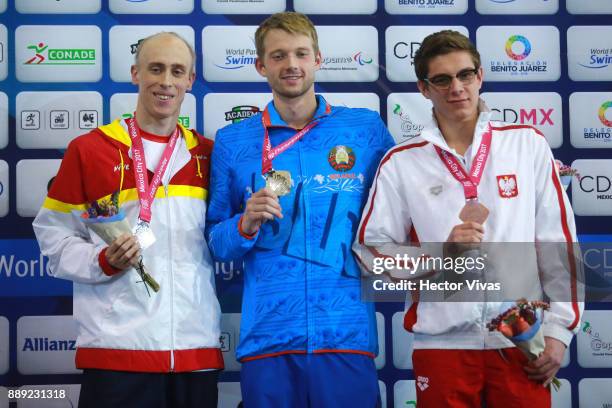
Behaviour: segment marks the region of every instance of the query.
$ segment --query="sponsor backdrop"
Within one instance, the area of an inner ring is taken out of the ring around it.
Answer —
[[[186,99],[179,119],[184,125],[197,128],[212,138],[218,128],[256,114],[270,98],[268,87],[255,70],[254,30],[265,15],[287,9],[308,13],[318,27],[323,58],[317,89],[335,104],[366,107],[380,112],[398,143],[416,136],[430,116],[431,104],[417,93],[412,58],[424,36],[447,26],[468,34],[480,50],[485,74],[483,97],[501,121],[534,125],[543,131],[557,158],[578,169],[582,179],[573,179],[569,188],[582,241],[610,241],[612,236],[612,113],[612,1],[606,0],[351,0],[0,0],[0,407],[72,406],[78,399],[79,370],[73,368],[75,329],[72,319],[71,283],[50,278],[46,259],[41,256],[31,228],[32,219],[41,204],[50,181],[58,168],[64,149],[72,138],[112,119],[132,116],[136,97],[128,71],[139,39],[160,30],[177,31],[196,47],[198,81]],[[554,407],[612,407],[612,307],[608,304],[589,304],[579,332],[559,373],[564,387],[554,395]],[[402,303],[377,304],[380,353],[376,361],[384,407],[416,406],[415,387],[411,360],[412,338],[402,327]],[[222,342],[227,366],[220,383],[221,407],[236,407],[240,403],[239,364],[234,357],[239,330],[242,271],[239,264],[217,265],[218,290],[224,312]],[[45,400],[8,399],[8,390],[42,390],[59,398]]]

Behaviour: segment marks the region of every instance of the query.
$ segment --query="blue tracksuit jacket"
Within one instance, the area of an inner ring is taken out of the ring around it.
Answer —
[[[373,304],[360,301],[360,272],[351,252],[351,247],[371,182],[380,159],[394,142],[378,114],[369,110],[330,106],[321,96],[317,96],[318,107],[313,120],[320,122],[298,142],[273,160],[273,169],[290,171],[294,184],[290,194],[279,198],[284,218],[265,223],[251,240],[239,232],[238,224],[249,196],[266,185],[262,175],[263,124],[268,127],[272,146],[278,145],[296,133],[280,117],[271,101],[264,112],[218,131],[213,151],[210,199],[206,224],[209,247],[215,259],[223,261],[245,259],[245,270],[240,341],[237,351],[237,358],[244,360],[288,353],[353,352],[374,356],[377,352],[377,339]]]

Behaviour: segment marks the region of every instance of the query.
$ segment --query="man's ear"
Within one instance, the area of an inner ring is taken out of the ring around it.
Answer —
[[[187,90],[190,91],[192,90],[192,87],[195,80],[196,76],[195,70],[193,70],[190,75],[189,86],[188,84]]]
[[[484,70],[482,66],[478,69],[477,77],[478,85],[478,90],[480,90],[482,86],[484,78]]]
[[[266,70],[265,66],[262,61],[258,56],[255,61],[255,67],[257,71],[261,76],[265,77],[266,75]]]
[[[321,66],[322,62],[322,56],[320,50],[315,56],[315,70],[319,70]]]
[[[138,68],[135,64],[131,66],[131,80],[132,84],[137,85],[138,85]]]
[[[427,83],[421,80],[418,80],[417,82],[417,86],[422,95],[427,99],[430,99],[429,94],[429,89]]]

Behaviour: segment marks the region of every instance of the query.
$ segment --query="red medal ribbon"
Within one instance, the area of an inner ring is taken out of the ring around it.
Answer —
[[[480,182],[490,151],[492,136],[492,130],[489,123],[487,130],[482,136],[482,140],[472,164],[471,174],[467,174],[465,170],[454,155],[444,150],[437,146],[434,146],[440,158],[450,172],[463,186],[466,200],[477,199],[478,195],[477,188]]]
[[[148,180],[143,143],[135,118],[126,119],[126,122],[132,143],[132,151],[133,169],[140,205],[139,219],[144,221],[150,223],[152,216],[151,206],[155,198],[156,191],[167,168],[175,146],[178,140],[179,131],[178,126],[171,136],[164,150],[160,160],[155,170],[150,185]]]
[[[272,170],[272,160],[286,150],[292,146],[320,122],[316,121],[312,122],[290,138],[276,147],[272,147],[268,131],[265,120],[266,114],[262,114],[262,122],[264,129],[264,137],[262,155],[262,174],[266,174]]]

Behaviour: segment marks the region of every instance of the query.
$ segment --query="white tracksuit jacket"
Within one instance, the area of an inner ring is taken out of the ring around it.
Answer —
[[[525,295],[532,301],[534,295],[541,297],[541,287],[557,283],[559,276],[566,276],[564,288],[568,291],[567,297],[551,304],[551,308],[544,316],[544,335],[558,339],[567,345],[578,328],[583,307],[580,282],[575,279],[581,267],[571,261],[572,242],[577,242],[573,212],[554,165],[552,153],[543,135],[533,127],[489,121],[490,114],[483,102],[472,145],[464,158],[471,164],[473,153],[479,145],[489,122],[493,130],[490,154],[478,188],[479,200],[491,211],[484,225],[484,242],[499,242],[528,243],[555,242],[567,252],[555,259],[537,256],[536,250],[525,252],[522,262],[533,263],[533,278],[525,288]],[[353,249],[359,257],[365,249],[391,244],[406,244],[416,239],[422,243],[444,243],[454,226],[461,223],[457,215],[465,204],[464,189],[448,170],[436,152],[434,145],[451,152],[433,118],[419,136],[394,147],[387,152],[380,164],[366,205]],[[500,303],[489,302],[419,302],[413,294],[404,321],[405,328],[415,334],[414,349],[492,349],[513,346],[500,333],[487,331],[486,324],[500,312]],[[502,249],[495,257],[489,257],[486,272],[488,281],[512,282],[513,260],[505,258]],[[504,177],[516,180],[515,185],[499,182]]]
[[[182,136],[177,143],[164,178],[153,203],[151,226],[156,238],[155,243],[143,251],[143,259],[148,270],[161,286],[160,292],[148,296],[134,268],[109,276],[101,263],[101,251],[108,246],[79,219],[92,201],[110,197],[112,193],[120,189],[120,205],[131,225],[135,225],[140,209],[130,154],[131,142],[123,122],[116,121],[77,138],[70,143],[52,187],[33,224],[42,253],[48,256],[53,276],[74,281],[73,313],[78,325],[76,367],[138,372],[180,372],[224,368],[220,344],[220,307],[215,293],[214,266],[204,237],[209,161],[213,143],[194,132],[181,127]],[[154,170],[153,163],[147,162],[148,171]],[[149,156],[145,143],[145,155]]]

